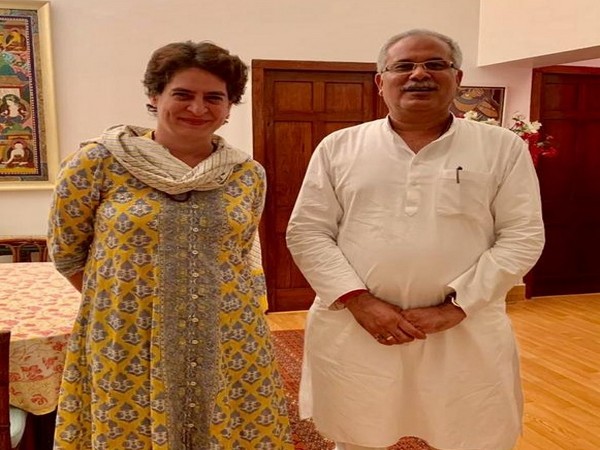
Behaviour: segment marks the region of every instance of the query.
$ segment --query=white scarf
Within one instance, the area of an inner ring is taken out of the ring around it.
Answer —
[[[249,155],[231,146],[220,136],[215,135],[213,141],[216,145],[216,150],[207,158],[192,168],[171,154],[168,149],[148,137],[152,130],[140,127],[124,125],[116,125],[105,130],[99,138],[92,139],[81,145],[86,145],[93,142],[101,144],[134,176],[143,182],[156,189],[171,195],[179,194],[194,190],[199,191],[213,190],[222,186],[226,183],[235,166],[251,159]]]

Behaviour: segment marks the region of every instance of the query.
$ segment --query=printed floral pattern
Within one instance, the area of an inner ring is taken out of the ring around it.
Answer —
[[[249,258],[264,201],[264,170],[252,160],[238,165],[223,188],[192,192],[186,201],[178,201],[132,177],[103,146],[91,144],[73,156],[62,169],[52,209],[49,251],[61,273],[72,274],[85,269],[83,302],[69,345],[59,403],[55,450],[91,449],[238,450],[251,449],[278,450],[293,449],[281,379],[275,367],[272,344],[261,305],[264,288],[263,270],[252,270]]]
[[[52,263],[9,263],[0,265],[0,329],[11,329],[10,374],[10,404],[34,414],[46,414],[55,409],[58,401],[58,394],[64,363],[67,343],[81,302],[81,295],[72,287],[68,281],[55,270]]]

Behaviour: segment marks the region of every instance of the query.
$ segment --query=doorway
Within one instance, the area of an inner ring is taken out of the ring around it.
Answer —
[[[546,244],[540,259],[527,278],[527,296],[561,295],[600,292],[600,164],[600,68],[567,66],[552,66],[533,70],[531,118],[542,122],[541,134],[553,136],[558,152],[558,156],[539,160],[538,170],[546,235]]]

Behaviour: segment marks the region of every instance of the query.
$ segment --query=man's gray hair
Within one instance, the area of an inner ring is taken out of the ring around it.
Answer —
[[[447,36],[437,32],[425,29],[412,29],[405,32],[392,36],[382,47],[379,53],[377,64],[377,72],[382,73],[385,69],[389,49],[400,40],[412,36],[428,36],[436,38],[448,45],[451,53],[450,57],[456,68],[460,68],[462,64],[462,52],[457,42]]]

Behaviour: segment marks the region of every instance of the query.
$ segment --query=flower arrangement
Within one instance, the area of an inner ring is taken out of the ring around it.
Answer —
[[[540,156],[553,157],[559,152],[552,142],[552,136],[546,136],[544,140],[540,139],[540,133],[541,123],[537,121],[530,122],[522,115],[517,113],[512,116],[513,123],[508,129],[512,131],[527,143],[534,165],[537,166]],[[494,119],[485,118],[474,111],[469,111],[464,114],[463,118],[467,120],[471,120],[498,126],[500,125],[498,121]]]

